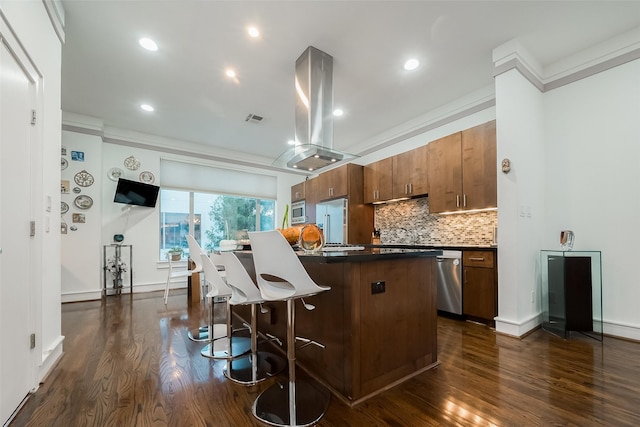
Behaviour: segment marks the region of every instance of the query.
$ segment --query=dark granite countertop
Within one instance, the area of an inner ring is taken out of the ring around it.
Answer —
[[[441,250],[431,248],[385,247],[367,247],[363,250],[343,251],[324,251],[313,253],[307,253],[299,250],[295,252],[300,258],[303,263],[309,262],[316,263],[363,262],[385,260],[414,258],[421,257],[435,257],[442,254]],[[250,254],[252,251],[240,251],[236,254]]]
[[[439,246],[431,245],[423,245],[401,244],[388,244],[374,245],[364,244],[365,248],[402,248],[415,249],[448,250],[498,250],[497,245],[437,245]]]

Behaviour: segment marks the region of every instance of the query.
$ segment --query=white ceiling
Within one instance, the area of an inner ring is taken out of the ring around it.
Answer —
[[[294,137],[294,62],[310,44],[334,57],[334,106],[344,108],[345,116],[334,120],[334,148],[346,151],[391,128],[398,126],[476,90],[492,86],[493,78],[492,49],[515,38],[544,66],[607,39],[640,26],[640,1],[317,1],[206,1],[64,0],[66,41],[62,61],[62,111],[100,118],[106,127],[125,129],[208,146],[213,156],[219,150],[234,150],[248,157],[264,156],[266,164],[287,149],[286,141]],[[142,37],[152,37],[160,47],[156,53],[143,50],[136,41]],[[401,68],[404,61],[413,55],[423,62],[419,69],[408,73]],[[260,39],[249,39],[245,28],[252,23],[261,29]],[[265,117],[261,124],[244,122],[249,112]],[[225,67],[233,67],[238,73],[236,82],[224,77]],[[137,107],[144,102],[154,105],[157,111],[147,114]]]

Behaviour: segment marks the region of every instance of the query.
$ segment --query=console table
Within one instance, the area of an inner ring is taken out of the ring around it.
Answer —
[[[572,332],[578,332],[601,341],[603,337],[602,314],[602,286],[601,251],[564,251],[542,250],[540,256],[541,284],[542,320],[542,328],[564,338],[570,337]]]

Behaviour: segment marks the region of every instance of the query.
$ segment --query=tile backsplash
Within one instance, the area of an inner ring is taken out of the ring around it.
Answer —
[[[442,246],[485,246],[493,244],[493,231],[497,223],[497,211],[493,211],[445,215],[429,213],[428,197],[379,205],[375,205],[375,227],[381,231],[381,244],[408,244]]]

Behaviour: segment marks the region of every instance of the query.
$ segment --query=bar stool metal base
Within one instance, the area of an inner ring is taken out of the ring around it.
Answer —
[[[304,380],[299,380],[293,384],[277,382],[261,393],[255,401],[252,410],[254,416],[260,421],[273,426],[311,426],[318,423],[327,410],[330,398],[330,392],[323,387]],[[293,411],[289,401],[290,389],[293,385],[295,401]],[[289,414],[293,413],[293,417]]]
[[[228,361],[223,373],[229,379],[237,383],[244,385],[254,385],[262,381],[272,377],[283,371],[286,366],[286,362],[283,358],[272,353],[260,351],[255,353],[251,353],[245,356],[239,357]]]
[[[217,339],[204,347],[201,351],[201,355],[208,358],[229,360],[235,358],[245,355],[251,351],[251,339],[248,337],[234,337],[231,341],[224,334],[223,338]],[[229,347],[231,344],[231,352]]]
[[[188,336],[191,341],[198,342],[209,342],[225,336],[226,334],[226,324],[214,324],[214,330],[213,339],[210,339],[209,334],[209,326],[201,326],[198,328],[193,329],[188,332]]]

